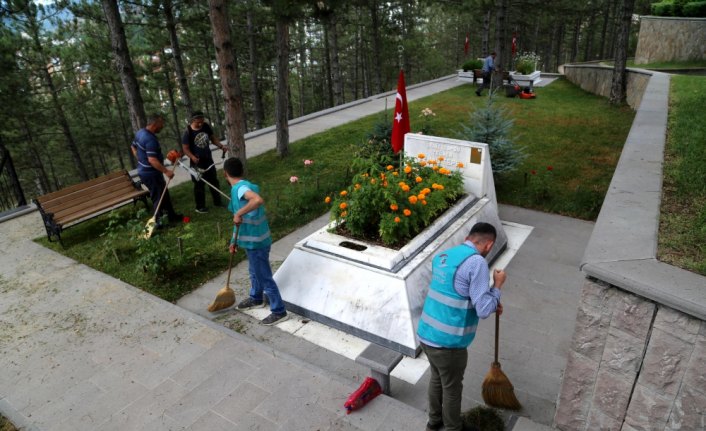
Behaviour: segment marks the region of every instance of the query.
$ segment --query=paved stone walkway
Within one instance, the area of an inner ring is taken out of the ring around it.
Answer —
[[[169,303],[35,244],[31,239],[45,234],[37,212],[0,223],[0,413],[27,430],[403,430],[424,429],[426,376],[415,385],[393,380],[393,398],[381,396],[361,411],[346,416],[341,404],[358,386],[368,372],[354,362],[272,327],[262,327],[240,312],[220,317],[220,321],[236,331]],[[550,423],[576,311],[581,277],[577,266],[593,224],[511,207],[501,207],[501,219],[536,227],[509,267],[502,329],[501,362],[526,409],[514,429],[541,429],[540,423]],[[471,352],[464,393],[464,409],[478,404],[480,383],[490,364],[491,325],[483,323]],[[384,109],[383,99],[373,99],[291,126],[290,135],[312,133]],[[410,101],[461,84],[454,79],[448,79],[407,91]],[[272,133],[248,138],[248,156],[253,156],[274,147]],[[299,232],[287,238],[291,244],[304,233]],[[318,129],[309,122],[320,121]]]

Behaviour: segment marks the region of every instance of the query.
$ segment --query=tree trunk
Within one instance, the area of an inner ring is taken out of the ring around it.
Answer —
[[[276,21],[277,80],[276,93],[275,113],[276,129],[276,144],[277,152],[280,157],[286,157],[289,153],[289,135],[287,114],[289,102],[288,98],[289,54],[289,41],[288,24],[285,18],[277,16]]]
[[[490,34],[490,26],[491,10],[488,10],[483,17],[483,21],[482,42],[481,40],[482,48],[482,56],[485,57],[490,54],[489,42]]]
[[[209,41],[207,34],[203,33],[204,52],[207,53],[208,60],[206,63],[208,79],[208,83],[212,101],[214,107],[216,122],[214,129],[214,132],[219,138],[224,136],[222,132],[223,124],[223,120],[221,116],[221,110],[220,105],[218,102],[219,98],[215,79],[214,78],[214,72],[212,68],[210,49],[212,45]]]
[[[305,83],[307,74],[306,71],[307,57],[305,41],[306,31],[306,22],[301,21],[297,31],[299,56],[299,65],[298,69],[299,75],[299,108],[299,116],[305,115]]]
[[[0,135],[0,174],[6,166],[8,175],[17,203],[17,207],[27,205],[26,199],[23,191],[10,153],[5,146]]]
[[[244,128],[242,102],[242,96],[236,69],[230,30],[230,25],[227,0],[209,0],[209,13],[220,76],[225,100],[227,139],[230,155],[239,158],[246,166],[246,152],[244,136]]]
[[[176,25],[173,10],[172,0],[163,0],[164,11],[167,30],[169,34],[176,75],[183,105],[186,112],[186,118],[189,118],[191,114],[194,110],[191,98],[187,79],[182,58],[182,54],[176,29]]]
[[[332,11],[328,16],[326,22],[328,29],[328,36],[332,82],[333,94],[333,101],[334,105],[340,105],[344,103],[343,87],[343,83],[340,64],[339,60],[338,45],[337,16],[335,11]]]
[[[589,18],[585,33],[585,41],[584,50],[583,61],[590,61],[593,57],[592,53],[593,49],[594,35],[595,14],[597,13],[593,10],[590,15]]]
[[[572,49],[570,57],[570,62],[573,63],[575,62],[578,54],[579,48],[579,38],[580,30],[582,19],[580,18],[576,18],[574,24],[573,32]]]
[[[603,12],[603,21],[601,33],[600,51],[599,58],[601,60],[606,58],[605,54],[605,50],[607,34],[607,30],[610,17],[611,6],[612,2],[607,2],[605,10]]]
[[[382,64],[381,57],[382,45],[380,31],[379,27],[378,2],[377,0],[372,0],[369,4],[371,15],[371,24],[373,47],[373,66],[374,78],[373,85],[374,83],[373,93],[378,94],[383,92],[382,81]]]
[[[323,25],[323,30],[324,59],[324,71],[325,75],[326,91],[325,91],[327,103],[326,102],[326,107],[330,107],[334,105],[333,92],[333,87],[331,69],[331,58],[329,38],[329,30],[327,25]]]
[[[113,53],[117,70],[120,75],[130,115],[131,124],[134,133],[146,125],[146,117],[144,106],[134,68],[130,56],[123,25],[119,12],[117,0],[101,0],[104,13],[106,17],[108,25]]]
[[[176,144],[176,148],[181,148],[181,139],[179,127],[180,123],[177,110],[177,106],[174,95],[174,90],[171,79],[167,62],[163,55],[161,55],[160,59],[164,76],[172,117],[173,123],[171,128]]]
[[[559,66],[563,63],[562,49],[563,41],[565,30],[565,26],[563,22],[556,27],[555,54],[555,61],[556,67],[551,71],[557,71]]]
[[[256,40],[255,26],[254,26],[252,14],[252,10],[248,9],[246,13],[250,69],[251,69],[250,80],[253,103],[253,111],[255,125],[255,129],[262,129],[264,120],[264,110],[258,80],[258,68]]]
[[[127,132],[127,127],[125,122],[118,92],[114,81],[111,80],[110,85],[111,83],[112,94],[116,104],[117,108],[118,115],[120,122],[126,147],[124,149],[128,155],[128,159],[130,162],[131,169],[136,169],[136,161],[132,153],[131,148],[131,142],[129,136]]]
[[[615,44],[616,54],[614,60],[614,67],[612,79],[610,98],[610,103],[614,105],[619,105],[625,103],[626,99],[626,86],[627,82],[626,69],[627,55],[629,40],[629,35],[635,0],[623,0],[623,4],[617,36],[617,40]]]
[[[503,49],[503,36],[505,32],[507,4],[505,0],[496,0],[496,21],[494,49],[497,55],[495,63],[498,70],[502,69],[502,65],[508,61],[504,58]]]

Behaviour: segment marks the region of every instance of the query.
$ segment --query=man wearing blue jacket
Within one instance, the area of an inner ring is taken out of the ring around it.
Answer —
[[[500,302],[501,288],[507,278],[503,270],[495,270],[493,274],[494,287],[490,288],[489,267],[484,257],[491,251],[496,239],[497,233],[493,225],[481,222],[474,225],[463,244],[447,250],[435,256],[432,261],[432,278],[417,331],[421,346],[430,363],[431,377],[428,390],[429,412],[427,431],[435,431],[443,428],[448,431],[461,431],[463,427],[461,416],[462,382],[468,359],[468,347],[474,339],[479,318],[485,319],[494,312],[503,313]]]
[[[496,57],[496,52],[492,52],[491,54],[484,59],[482,67],[482,83],[480,87],[476,91],[477,96],[481,96],[482,90],[485,88],[490,88],[490,85],[492,76],[492,72],[495,70],[494,61]]]

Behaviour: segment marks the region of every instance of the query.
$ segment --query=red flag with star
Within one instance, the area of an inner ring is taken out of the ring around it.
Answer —
[[[464,48],[464,53],[467,57],[469,50],[470,46],[470,42],[469,35],[467,34],[465,39]]]
[[[410,126],[404,76],[403,70],[400,70],[398,81],[398,85],[396,97],[395,108],[391,138],[391,143],[394,153],[396,154],[404,147],[404,135],[410,131]]]

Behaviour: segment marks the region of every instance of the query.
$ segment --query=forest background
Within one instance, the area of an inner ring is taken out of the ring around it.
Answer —
[[[480,58],[496,50],[501,68],[512,71],[511,42],[515,36],[518,52],[536,52],[541,58],[540,70],[554,73],[562,63],[614,58],[618,55],[620,22],[627,9],[634,11],[628,54],[636,49],[637,15],[650,13],[650,0],[457,0],[436,1],[426,0],[332,0],[310,1],[283,0],[201,1],[196,0],[118,1],[61,0],[57,1],[5,0],[0,1],[0,121],[4,125],[0,130],[0,211],[11,209],[32,198],[116,170],[136,167],[129,148],[135,131],[144,126],[146,113],[163,112],[168,122],[160,137],[164,149],[178,148],[190,111],[203,110],[221,138],[234,129],[239,133],[229,141],[232,155],[246,156],[242,134],[276,124],[278,155],[286,158],[289,144],[287,120],[394,89],[400,67],[405,71],[407,85],[449,75],[469,58]]]

